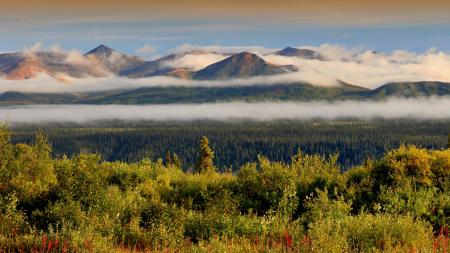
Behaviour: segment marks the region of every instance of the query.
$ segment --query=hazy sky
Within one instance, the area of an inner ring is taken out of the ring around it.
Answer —
[[[311,45],[316,46],[326,43],[344,45],[348,47],[362,47],[382,51],[401,49],[416,51],[424,51],[432,46],[450,52],[450,1],[446,0],[411,1],[399,0],[358,1],[354,0],[280,0],[274,1],[202,0],[180,1],[171,0],[149,1],[80,0],[76,1],[44,0],[27,0],[5,1],[1,0],[0,5],[0,31],[2,35],[0,42],[0,51],[10,51],[22,49],[38,41],[46,45],[58,44],[66,48],[90,49],[101,43],[106,44],[128,53],[134,53],[145,44],[156,48],[153,54],[164,54],[169,49],[186,43],[200,45],[248,46],[257,45],[274,48],[278,48],[290,45]]]

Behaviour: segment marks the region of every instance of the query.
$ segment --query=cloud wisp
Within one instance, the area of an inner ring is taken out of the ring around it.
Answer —
[[[217,53],[206,53],[204,54],[187,54],[183,56],[172,61],[169,61],[163,64],[163,66],[170,67],[176,69],[180,69],[180,68],[192,70],[196,71],[204,68],[211,64],[213,64],[222,60],[226,58],[227,56],[223,54]]]
[[[61,105],[23,106],[0,107],[0,121],[7,122],[12,124],[23,123],[68,122],[76,122],[81,123],[93,121],[110,120],[116,119],[129,121],[134,120],[151,120],[158,121],[175,120],[179,121],[206,120],[226,121],[242,119],[259,121],[287,119],[291,120],[330,119],[353,118],[364,119],[383,118],[388,119],[403,118],[426,119],[450,119],[450,97],[443,98],[401,99],[392,99],[380,102],[367,102],[347,101],[330,103],[322,102],[294,103],[245,103],[241,102],[209,104],[184,104],[135,106],[129,105]]]
[[[78,92],[104,91],[108,90],[129,89],[157,87],[217,87],[267,85],[282,83],[289,83],[296,80],[295,73],[283,75],[268,76],[245,79],[235,79],[223,81],[204,81],[188,80],[165,76],[158,76],[145,78],[133,79],[122,77],[113,76],[101,77],[74,78],[66,76],[63,82],[47,75],[48,74],[42,73],[32,79],[16,80],[0,79],[0,94],[10,91],[34,93],[55,93]]]

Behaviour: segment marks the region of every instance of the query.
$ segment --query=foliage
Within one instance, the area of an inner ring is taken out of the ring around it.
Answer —
[[[9,130],[4,126],[0,131],[0,251],[76,252],[81,251],[103,252],[124,251],[233,252],[430,252],[443,252],[448,245],[448,228],[450,221],[450,149],[434,150],[405,145],[389,151],[378,160],[369,160],[361,165],[342,172],[338,163],[338,156],[313,155],[299,152],[288,161],[274,162],[260,155],[256,162],[246,164],[236,173],[215,171],[212,161],[214,152],[205,137],[200,143],[200,173],[182,172],[171,150],[165,158],[153,161],[146,159],[133,163],[103,161],[99,155],[82,153],[69,157],[51,157],[51,148],[44,136],[38,133],[33,144],[12,144]]]

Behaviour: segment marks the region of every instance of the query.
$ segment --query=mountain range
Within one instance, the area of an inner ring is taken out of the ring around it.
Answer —
[[[98,64],[94,62],[83,59],[74,59],[65,54],[56,52],[45,52],[21,53],[16,53],[0,54],[0,76],[3,76],[10,80],[16,80],[29,79],[34,77],[39,73],[45,73],[58,79],[63,79],[66,77],[71,77],[78,78],[86,76],[99,77],[107,75],[108,71]]]
[[[235,54],[210,52],[197,50],[173,54],[151,61],[146,61],[138,57],[125,54],[104,45],[101,45],[83,55],[72,52],[67,53],[59,52],[21,52],[0,54],[0,75],[7,79],[14,80],[31,79],[41,72],[61,80],[65,78],[98,77],[104,77],[110,75],[115,75],[133,78],[139,78],[155,76],[170,76],[185,79],[208,80],[224,80],[234,78],[247,78],[257,76],[263,76],[287,73],[297,70],[292,66],[279,66],[268,62],[256,54],[245,52]],[[220,60],[200,69],[195,69],[191,67],[175,67],[172,63],[192,55],[203,56],[215,56]],[[288,56],[302,57],[306,59],[322,59],[320,55],[311,50],[287,48],[273,54]]]
[[[249,52],[233,53],[222,53],[198,50],[172,54],[152,61],[146,61],[138,57],[125,54],[104,45],[101,45],[84,54],[76,52],[21,52],[0,54],[0,77],[12,80],[20,80],[34,78],[42,72],[59,80],[70,82],[70,78],[118,76],[133,79],[156,76],[168,76],[184,79],[221,81],[231,79],[275,75],[297,71],[296,67],[291,65],[278,65],[268,62],[260,56]],[[126,104],[167,103],[193,103],[235,101],[301,101],[322,100],[331,101],[352,99],[363,100],[371,99],[375,100],[396,97],[450,96],[450,84],[442,82],[413,82],[391,83],[385,84],[373,90],[342,82],[337,86],[327,87],[301,82],[296,83],[256,84],[249,86],[197,87],[169,87],[123,88],[119,90],[113,90],[92,92],[42,93],[37,92],[31,93],[11,91],[0,94],[0,105],[49,104]],[[267,55],[290,57],[298,57],[308,60],[327,61],[326,57],[313,50],[288,47]],[[197,59],[202,59],[201,64],[196,64]]]

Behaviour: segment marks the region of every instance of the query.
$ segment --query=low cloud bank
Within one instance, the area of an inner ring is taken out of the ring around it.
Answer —
[[[144,87],[172,87],[176,86],[195,87],[251,86],[256,85],[286,84],[298,82],[305,82],[321,86],[336,86],[341,81],[360,86],[373,89],[390,82],[404,82],[433,81],[450,82],[450,54],[445,52],[433,49],[420,53],[398,50],[388,53],[382,53],[360,48],[347,48],[340,46],[327,44],[317,47],[301,46],[297,48],[306,48],[315,50],[326,58],[326,61],[305,59],[294,57],[281,56],[267,53],[276,50],[255,46],[240,47],[200,46],[184,45],[174,50],[174,52],[183,52],[191,50],[202,50],[219,53],[201,54],[190,54],[170,62],[166,62],[166,66],[177,68],[186,68],[194,70],[198,70],[225,58],[227,53],[245,51],[255,52],[269,62],[280,65],[295,65],[299,72],[270,76],[257,77],[246,79],[237,79],[222,81],[206,81],[184,80],[168,77],[158,76],[139,79],[131,79],[123,77],[111,76],[100,78],[64,78],[64,82],[42,74],[35,78],[28,80],[7,80],[0,78],[0,94],[8,91],[31,92],[72,92],[95,91],[118,89],[130,89]],[[79,51],[66,51],[68,57],[65,61],[80,64],[86,64],[85,60]],[[23,51],[30,54],[43,47],[39,43]],[[64,50],[55,45],[51,50],[59,52]],[[146,51],[152,51],[149,47]]]
[[[151,105],[136,106],[132,105],[61,105],[24,106],[0,107],[0,121],[12,123],[76,122],[84,122],[116,119],[121,120],[153,120],[157,121],[172,120],[188,121],[193,120],[213,120],[224,121],[238,119],[244,119],[260,121],[271,120],[292,119],[305,120],[317,118],[328,119],[353,118],[367,119],[378,118],[392,119],[398,118],[435,119],[450,119],[450,97],[443,98],[393,99],[381,102],[369,102],[347,101],[330,103],[324,102],[292,103],[248,103],[236,102],[232,103]]]
[[[223,81],[205,81],[187,80],[165,76],[159,76],[144,78],[132,79],[125,77],[110,76],[104,77],[97,77],[79,78],[65,77],[65,82],[62,82],[42,72],[34,78],[22,80],[9,80],[0,78],[0,94],[10,91],[20,92],[41,93],[85,92],[124,89],[131,89],[149,87],[218,87],[268,85],[276,84],[280,83],[287,84],[295,81],[297,73],[292,73],[279,75],[258,77],[247,79],[235,79]]]
[[[306,60],[294,57],[287,57],[275,55],[269,55],[265,56],[266,60],[273,63],[283,65],[290,64],[296,66],[299,70],[294,78],[312,83],[312,84],[324,86],[336,85],[338,80],[372,89],[390,82],[440,81],[445,82],[450,82],[450,63],[450,54],[434,49],[430,49],[423,53],[417,53],[401,50],[397,50],[390,53],[382,53],[369,50],[357,49],[348,49],[344,47],[332,45],[323,45],[319,47],[305,47],[315,50],[328,59],[327,61],[313,60]]]
[[[292,82],[308,82],[315,85],[326,86],[334,86],[339,84],[338,80],[368,88],[376,88],[386,83],[395,82],[434,81],[450,82],[450,61],[450,53],[433,48],[420,53],[403,50],[396,50],[387,53],[379,52],[365,48],[349,48],[338,45],[324,44],[318,47],[310,46],[297,46],[297,48],[302,48],[314,50],[327,59],[326,61],[305,59],[297,57],[289,57],[271,54],[279,49],[274,49],[255,46],[239,47],[223,47],[218,45],[204,46],[196,46],[187,44],[176,48],[175,51],[203,50],[208,51],[223,52],[230,52],[234,53],[238,52],[247,51],[255,53],[262,57],[268,62],[280,65],[293,65],[297,67],[299,71],[293,74],[279,75],[276,80],[265,80],[278,83],[287,81]]]

